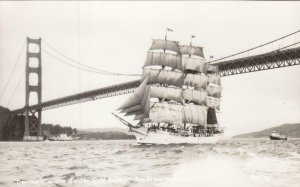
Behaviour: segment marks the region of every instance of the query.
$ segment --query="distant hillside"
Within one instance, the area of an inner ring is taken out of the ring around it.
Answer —
[[[5,139],[5,131],[6,131],[5,127],[8,119],[9,119],[9,115],[5,114],[1,114],[0,119],[0,141]],[[0,107],[0,113],[9,112],[9,109],[5,108],[1,106]]]
[[[234,138],[259,138],[268,137],[272,131],[276,131],[283,135],[288,136],[288,138],[300,138],[300,123],[295,123],[297,124],[285,124],[275,127],[270,128],[255,132],[253,132],[245,134],[238,135],[233,137]]]
[[[118,132],[127,132],[128,130],[128,128],[88,128],[86,129],[78,129],[78,132],[107,132],[111,131]]]

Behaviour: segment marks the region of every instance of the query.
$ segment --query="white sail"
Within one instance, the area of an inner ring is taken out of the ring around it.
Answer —
[[[150,97],[150,86],[149,85],[145,88],[143,97],[141,101],[142,108],[143,107],[144,109],[146,105],[149,101]]]
[[[216,98],[220,98],[221,96],[222,87],[218,85],[214,84],[209,84],[207,88],[208,96],[211,96]]]
[[[211,73],[215,73],[219,72],[218,66],[209,64],[208,63],[207,72]]]
[[[183,122],[185,123],[189,123],[198,125],[203,126],[205,127],[207,123],[207,109],[209,109],[205,106],[197,105],[188,104],[190,105],[184,105],[183,108]]]
[[[220,99],[213,97],[207,97],[207,106],[214,109],[218,111],[220,110]]]
[[[193,55],[197,56],[202,57],[204,58],[203,49],[203,47],[191,46],[182,45],[181,47],[180,45],[180,50],[181,54]]]
[[[141,121],[144,123],[151,123],[151,120],[149,118],[145,118]]]
[[[197,71],[202,73],[206,73],[207,71],[207,64],[205,59],[199,58],[183,57],[182,58],[183,70],[190,70]]]
[[[152,98],[156,98],[167,99],[175,101],[179,103],[182,103],[183,99],[182,93],[182,89],[175,88],[169,87],[165,87],[151,86],[150,89],[150,97]]]
[[[145,76],[143,81],[131,96],[126,100],[125,101],[122,105],[118,107],[118,110],[123,109],[129,108],[134,106],[140,104],[143,98],[145,90],[147,86],[148,81],[148,77],[146,76]]]
[[[186,100],[192,101],[197,103],[200,104],[206,105],[207,99],[207,97],[208,93],[206,91],[202,90],[197,90],[187,89],[183,91],[183,98]]]
[[[139,114],[135,116],[133,120],[141,120],[145,118],[146,116],[143,114]]]
[[[178,126],[182,126],[182,105],[178,105],[163,103],[155,103],[151,109],[150,108],[149,118],[152,122],[157,123],[169,123]]]
[[[128,115],[137,115],[134,113],[139,113],[137,114],[143,113],[145,112],[145,108],[148,108],[150,97],[149,97],[150,95],[149,94],[150,86],[146,86],[145,90],[144,91],[143,97],[142,98],[138,104],[127,108],[122,108],[124,109],[120,112],[125,112],[127,116]]]
[[[210,85],[211,84],[213,84],[221,86],[221,78],[219,74],[210,74],[208,77]]]
[[[125,113],[125,116],[129,116],[143,114],[144,113],[143,110],[140,110],[136,111]]]
[[[147,57],[145,62],[144,67],[158,65],[164,66],[168,66],[179,70],[183,70],[182,64],[181,55],[177,54],[172,54],[156,52],[148,52]]]
[[[123,110],[123,112],[128,113],[136,112],[144,109],[143,108],[141,105],[136,105],[131,107],[130,107]]]
[[[149,75],[148,82],[150,84],[156,84],[158,83],[171,85],[179,87],[182,87],[183,83],[183,72],[172,71],[166,70],[154,69],[144,68],[142,79],[146,78],[147,76],[148,75]]]
[[[187,73],[184,79],[184,85],[191,86],[198,90],[202,89],[206,89],[208,81],[208,77],[204,74],[193,74]]]
[[[168,50],[178,53],[180,52],[179,46],[179,42],[175,41],[166,40],[158,39],[154,39],[150,48],[150,50]]]

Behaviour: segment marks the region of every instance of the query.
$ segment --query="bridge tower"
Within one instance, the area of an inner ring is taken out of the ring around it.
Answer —
[[[25,128],[23,141],[30,141],[43,140],[41,126],[41,122],[42,114],[41,109],[32,110],[29,108],[30,104],[30,97],[31,93],[36,93],[37,99],[37,104],[41,104],[42,100],[42,78],[41,55],[41,38],[37,39],[32,39],[27,36],[27,41],[26,64],[26,80],[25,85],[26,89],[25,100]],[[32,78],[38,79],[36,81],[31,80],[32,75],[38,75]],[[36,48],[39,51],[35,52]]]

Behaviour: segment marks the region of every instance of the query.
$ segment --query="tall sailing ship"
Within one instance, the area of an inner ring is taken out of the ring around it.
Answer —
[[[129,122],[119,115],[113,113],[122,123],[129,127],[130,132],[136,137],[138,143],[153,144],[168,144],[189,143],[194,144],[215,143],[222,137],[224,130],[219,125],[215,114],[220,110],[220,100],[222,88],[218,68],[208,63],[204,57],[203,51],[203,47],[194,46],[191,39],[190,45],[180,45],[178,41],[167,40],[167,33],[164,39],[154,39],[146,58],[141,79],[141,84],[135,91],[117,110],[125,116],[133,116],[133,119],[140,121],[135,125]]]

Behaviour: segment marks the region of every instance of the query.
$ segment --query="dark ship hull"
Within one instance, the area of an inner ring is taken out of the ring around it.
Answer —
[[[287,140],[287,137],[278,137],[270,136],[270,139],[273,140]]]

